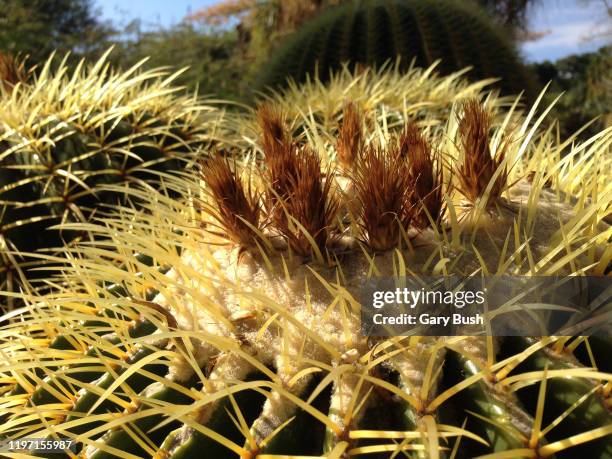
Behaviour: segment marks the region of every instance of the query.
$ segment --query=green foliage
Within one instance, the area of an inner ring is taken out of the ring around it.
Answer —
[[[478,2],[488,13],[496,18],[503,25],[512,29],[520,29],[525,30],[527,26],[527,11],[529,7],[536,3],[538,3],[542,0],[478,0]]]
[[[86,54],[91,55],[104,49],[111,31],[109,26],[98,22],[92,0],[0,0],[0,51],[21,52],[29,54],[32,62],[37,63],[43,62],[53,51],[75,51],[82,55]]]
[[[3,251],[0,261],[0,290],[5,289],[18,279],[17,267],[23,267],[24,260],[17,260],[4,251],[32,252],[44,248],[57,247],[76,236],[74,232],[47,229],[54,224],[89,220],[90,216],[104,211],[104,204],[123,202],[121,189],[103,189],[111,185],[127,188],[137,183],[159,182],[159,175],[180,169],[182,162],[190,160],[195,150],[208,140],[211,107],[202,104],[196,98],[177,94],[178,89],[170,85],[175,76],[159,70],[141,72],[135,67],[124,73],[113,73],[103,58],[94,66],[86,69],[81,66],[71,73],[63,62],[56,72],[50,59],[33,82],[18,84],[9,92],[1,92],[0,121],[0,241]]]
[[[184,22],[168,29],[142,31],[138,22],[130,25],[126,30],[126,40],[117,43],[118,51],[113,60],[125,68],[145,58],[150,58],[145,65],[149,68],[168,66],[179,68],[189,67],[175,80],[177,84],[184,85],[191,90],[198,89],[200,94],[211,94],[226,99],[238,99],[243,89],[244,77],[248,64],[240,52],[237,32],[222,30],[205,30]]]
[[[318,76],[324,80],[328,78],[330,71],[338,70],[343,62],[349,62],[354,65],[380,65],[399,56],[407,67],[415,57],[417,66],[426,67],[439,59],[443,60],[438,69],[443,73],[450,73],[468,66],[475,67],[469,75],[475,79],[490,77],[501,77],[500,87],[511,94],[525,90],[530,91],[531,84],[528,72],[522,64],[513,45],[485,14],[473,2],[440,0],[431,1],[417,0],[365,0],[348,2],[327,11],[305,25],[276,50],[269,61],[263,65],[257,86],[261,89],[283,85],[289,77],[299,82],[315,72],[318,65]]]
[[[547,61],[533,65],[536,71],[541,84],[551,83],[546,97],[550,102],[562,92],[565,93],[553,109],[553,115],[559,119],[562,137],[566,137],[572,134],[597,117],[597,121],[590,125],[582,134],[585,138],[591,136],[612,124],[612,46],[602,48],[596,52],[570,56],[559,60],[554,63]]]

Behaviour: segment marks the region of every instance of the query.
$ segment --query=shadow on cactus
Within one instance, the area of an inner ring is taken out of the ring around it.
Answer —
[[[63,60],[58,64],[52,57],[36,75],[29,74],[22,65],[13,65],[8,89],[3,91],[0,112],[0,245],[3,251],[0,267],[0,289],[16,290],[25,269],[37,263],[35,259],[21,256],[26,252],[61,246],[81,233],[46,229],[53,225],[68,222],[87,222],[95,212],[103,212],[105,205],[126,204],[118,187],[111,191],[103,187],[113,184],[126,187],[151,183],[151,191],[158,187],[160,176],[183,168],[193,157],[196,150],[210,142],[219,116],[217,110],[172,86],[172,82],[180,72],[171,74],[163,69],[144,71],[140,69],[141,63],[124,72],[114,72],[104,58],[89,68],[82,61],[76,69],[70,71]],[[24,274],[33,279],[37,274],[32,271]],[[4,254],[8,249],[20,253],[12,255]],[[19,81],[19,75],[30,77],[27,81]]]
[[[327,457],[535,458],[612,457],[611,442],[609,341],[580,337],[511,338],[412,336],[369,339],[360,333],[358,291],[370,277],[464,274],[574,275],[603,274],[611,258],[610,227],[603,221],[612,203],[610,172],[612,128],[583,144],[557,143],[551,131],[537,132],[543,117],[535,119],[536,108],[523,117],[512,108],[488,118],[494,106],[473,101],[456,105],[445,123],[434,126],[407,125],[393,132],[386,125],[365,123],[360,112],[347,107],[339,137],[319,146],[292,136],[282,112],[268,107],[259,111],[261,132],[252,140],[259,155],[210,159],[189,179],[168,178],[167,187],[183,197],[179,200],[144,188],[126,191],[135,198],[149,197],[143,212],[125,206],[98,225],[72,224],[110,243],[72,248],[71,266],[62,272],[62,290],[45,295],[24,295],[28,307],[1,330],[2,438],[33,436],[68,437],[82,444],[82,458],[240,458]],[[470,193],[458,191],[473,172],[466,172],[466,163],[475,171],[497,168],[486,185],[477,179]],[[318,126],[307,123],[307,139],[316,138]],[[153,263],[144,263],[136,254],[146,253]]]
[[[380,66],[401,57],[402,68],[407,69],[412,62],[419,67],[427,67],[441,59],[438,71],[448,75],[471,65],[472,70],[468,75],[475,80],[493,77],[501,79],[499,85],[505,93],[515,94],[526,90],[531,97],[535,80],[521,60],[513,43],[508,38],[511,33],[505,33],[476,4],[469,1],[427,0],[352,0],[328,9],[304,25],[273,52],[270,59],[262,65],[256,86],[261,91],[286,85],[288,78],[301,83],[314,76],[326,81],[332,72],[340,70],[343,63],[349,63],[351,67]]]

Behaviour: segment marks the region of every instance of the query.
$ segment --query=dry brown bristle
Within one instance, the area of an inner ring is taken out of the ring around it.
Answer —
[[[27,81],[31,74],[31,70],[26,68],[26,63],[27,57],[23,57],[18,55],[16,56],[9,53],[0,52],[0,87],[3,87],[6,91],[11,91],[16,84]]]
[[[216,208],[207,205],[202,208],[218,220],[218,231],[210,231],[211,233],[223,236],[244,248],[254,247],[256,235],[254,229],[259,229],[260,208],[257,196],[252,193],[250,189],[246,190],[236,170],[232,170],[227,159],[220,156],[217,156],[200,164],[201,176],[207,185],[216,204]]]
[[[280,144],[272,153],[266,154],[265,158],[266,170],[264,177],[267,184],[268,188],[264,196],[264,203],[267,216],[269,221],[281,226],[286,225],[286,213],[282,207],[282,203],[287,200],[292,191],[297,180],[299,164],[298,155],[298,147],[293,143]]]
[[[359,218],[362,229],[364,241],[375,251],[385,251],[397,246],[401,236],[400,226],[406,231],[412,219],[412,188],[410,184],[410,174],[405,160],[401,156],[397,148],[393,147],[389,149],[374,145],[365,148],[362,160],[358,162],[353,178],[357,200],[360,204],[359,211]]]
[[[266,157],[277,155],[290,144],[292,140],[287,128],[286,119],[286,115],[278,109],[269,105],[261,105],[258,110],[258,122],[262,134],[261,138],[263,150]]]
[[[277,230],[285,237],[290,248],[299,255],[308,256],[313,252],[313,240],[320,253],[324,253],[338,208],[338,202],[332,193],[330,174],[321,173],[321,162],[319,156],[311,148],[306,147],[300,151],[295,148],[291,150],[294,175],[288,175],[283,183],[285,188],[278,202],[279,208],[272,214],[272,222]]]
[[[281,112],[268,106],[262,106],[259,111],[259,119],[262,132],[262,139],[265,156],[266,171],[264,177],[268,187],[264,195],[264,204],[267,216],[267,222],[272,224],[282,232],[291,225],[287,218],[286,204],[294,192],[298,178],[300,164],[298,147],[286,130],[285,123],[285,115]]]
[[[268,187],[264,196],[264,203],[268,221],[286,240],[292,250],[302,256],[309,256],[313,250],[313,240],[320,253],[324,252],[338,207],[338,201],[332,196],[331,181],[324,179],[325,175],[321,171],[321,162],[317,154],[307,147],[300,149],[291,137],[286,127],[285,117],[283,113],[268,106],[264,106],[259,109],[259,120],[262,131],[262,141],[265,158],[266,171],[264,177]]]
[[[492,124],[492,116],[478,101],[473,99],[466,102],[463,106],[463,116],[459,124],[460,145],[463,153],[463,160],[458,169],[458,174],[460,185],[458,189],[469,201],[473,202],[484,196],[485,192],[495,173],[502,163],[505,155],[505,148],[501,148],[496,157],[492,157],[489,145],[489,134]],[[492,203],[500,196],[507,184],[508,172],[506,167],[497,176],[488,194],[486,206]]]
[[[440,222],[444,209],[443,180],[442,167],[438,157],[437,161],[431,146],[421,131],[415,123],[409,123],[400,137],[399,144],[400,157],[408,158],[411,183],[413,187],[412,202],[415,209],[413,222],[415,226],[423,228],[429,226],[432,220],[436,225]]]
[[[363,147],[363,136],[361,115],[353,102],[347,104],[344,109],[342,123],[339,130],[336,148],[340,164],[345,167],[351,167],[360,155]]]

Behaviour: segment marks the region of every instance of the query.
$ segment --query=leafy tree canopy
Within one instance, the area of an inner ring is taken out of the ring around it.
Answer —
[[[0,0],[0,50],[13,53],[21,52],[29,54],[32,62],[39,62],[43,60],[54,50],[63,51],[72,51],[78,54],[91,54],[107,45],[106,39],[111,31],[110,25],[100,23],[97,19],[92,0]]]
[[[178,77],[177,82],[191,90],[198,89],[201,94],[214,94],[225,99],[236,99],[241,91],[241,86],[246,83],[243,79],[248,62],[241,50],[237,31],[232,29],[204,29],[192,23],[182,22],[170,28],[146,31],[142,30],[139,21],[135,21],[126,28],[123,40],[117,40],[115,51],[111,56],[115,63],[125,68],[144,58],[148,59],[146,66],[150,68],[155,67],[170,66],[176,70],[183,69],[183,73]]]
[[[566,136],[576,131],[589,121],[598,118],[583,134],[585,138],[612,124],[612,46],[603,47],[595,52],[569,56],[554,62],[546,61],[542,63],[534,64],[535,69],[542,85],[550,82],[546,97],[550,103],[559,93],[564,92],[563,96],[552,110],[560,122],[562,135]]]

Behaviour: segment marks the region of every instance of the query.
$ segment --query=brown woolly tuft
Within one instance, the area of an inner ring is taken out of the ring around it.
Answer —
[[[347,104],[344,110],[342,123],[339,130],[338,139],[336,146],[339,161],[341,165],[347,168],[351,167],[361,155],[363,146],[363,141],[362,122],[361,115],[353,102]]]
[[[269,219],[277,222],[285,219],[286,215],[279,203],[286,199],[296,178],[297,170],[297,147],[287,131],[284,113],[267,105],[259,107],[258,118],[262,134],[262,142],[266,169],[265,178],[268,184],[269,188],[265,195],[265,206]]]
[[[299,166],[298,151],[298,147],[292,143],[286,143],[280,148],[275,149],[274,153],[265,155],[266,171],[264,177],[268,187],[264,196],[264,204],[268,220],[276,225],[281,227],[286,225],[286,213],[283,207],[283,203],[289,198],[298,179],[298,170]]]
[[[461,147],[463,154],[463,162],[458,166],[459,190],[467,199],[473,203],[479,198],[483,197],[486,189],[504,159],[505,153],[505,146],[501,147],[496,157],[492,157],[489,145],[489,134],[492,124],[492,115],[476,100],[472,99],[466,102],[463,107],[464,114],[459,124],[459,131]],[[505,166],[495,179],[487,198],[486,207],[495,201],[501,194],[507,185],[508,172]]]
[[[327,174],[322,174],[320,160],[317,154],[308,147],[300,149],[290,136],[286,127],[284,114],[267,106],[259,108],[259,120],[262,131],[262,142],[265,155],[266,172],[264,178],[268,185],[264,198],[264,203],[268,221],[281,235],[285,237],[290,248],[299,255],[308,256],[313,252],[311,237],[321,254],[324,252],[338,207],[338,201],[332,196],[331,181],[324,179]]]
[[[259,228],[260,209],[257,196],[252,193],[250,188],[246,190],[236,170],[232,170],[227,159],[220,156],[217,156],[200,164],[201,176],[209,188],[217,208],[206,205],[202,208],[214,217],[220,223],[216,226],[220,231],[208,231],[226,238],[237,244],[242,248],[255,247],[256,234],[254,230]]]
[[[27,69],[26,64],[27,58],[19,55],[13,55],[8,53],[0,52],[0,87],[1,87],[10,92],[14,86],[21,82],[26,82],[29,78],[33,69]]]
[[[415,123],[411,123],[406,126],[399,140],[399,146],[400,156],[409,160],[410,179],[413,187],[412,202],[415,210],[413,224],[418,227],[424,228],[430,225],[432,220],[437,225],[440,221],[444,212],[443,171],[440,161],[436,157],[429,143]]]
[[[258,121],[262,134],[262,145],[264,153],[267,157],[274,156],[281,153],[290,145],[292,140],[287,127],[286,120],[286,115],[278,109],[269,105],[261,105],[258,110]]]
[[[410,172],[405,161],[396,147],[387,149],[377,146],[371,146],[365,149],[362,161],[358,162],[353,178],[357,200],[360,204],[358,217],[362,226],[363,238],[370,248],[376,251],[385,251],[397,246],[401,235],[400,226],[406,231],[411,222],[413,209],[412,204],[412,189],[410,181]]]
[[[295,147],[291,150],[292,164],[295,175],[288,175],[283,183],[284,188],[282,197],[278,202],[278,207],[272,214],[272,222],[275,227],[287,240],[288,245],[293,251],[302,256],[309,256],[313,251],[313,240],[321,255],[325,250],[339,205],[338,201],[333,195],[331,186],[330,173],[321,173],[321,162],[319,156],[307,146],[300,151]]]

